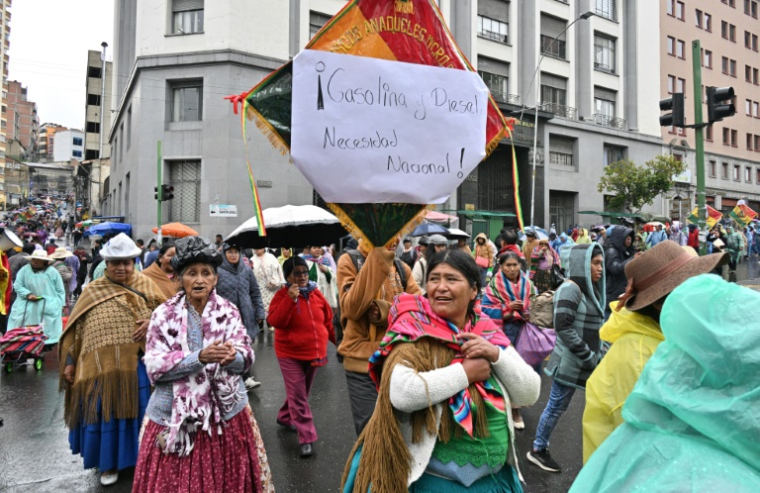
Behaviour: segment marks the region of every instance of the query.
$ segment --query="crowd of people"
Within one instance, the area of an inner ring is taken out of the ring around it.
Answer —
[[[751,310],[760,303],[760,295],[714,275],[756,253],[757,231],[718,227],[711,232],[711,254],[699,256],[693,247],[693,234],[675,224],[637,230],[624,224],[563,232],[504,228],[492,242],[485,234],[453,242],[440,235],[398,239],[382,247],[351,239],[340,253],[330,246],[250,250],[219,235],[213,243],[199,236],[145,244],[122,234],[83,245],[71,235],[68,247],[42,248],[40,231],[8,258],[14,296],[6,326],[43,325],[48,345],[57,347],[71,452],[82,456],[84,468],[99,468],[103,486],[116,483],[120,471],[135,466],[133,491],[274,491],[274,484],[259,426],[248,403],[247,393],[263,385],[254,378],[252,341],[271,330],[286,397],[273,424],[294,433],[304,459],[314,454],[318,436],[308,399],[319,368],[327,364],[328,344],[334,344],[345,374],[350,409],[357,440],[345,464],[341,492],[522,491],[523,476],[514,437],[527,427],[519,411],[538,402],[542,374],[552,380],[549,397],[524,456],[530,465],[557,474],[563,468],[550,454],[551,436],[578,390],[584,391],[583,469],[572,491],[620,491],[620,481],[639,487],[661,474],[689,490],[704,474],[698,452],[727,467],[711,472],[738,491],[758,491],[760,456],[748,436],[719,436],[730,425],[750,436],[747,422],[731,412],[738,398],[749,415],[759,387],[751,372],[760,360],[742,353],[728,367],[696,342],[700,336],[729,355],[740,349],[715,331],[719,323],[731,335],[742,321],[710,311],[730,298]],[[686,461],[678,474],[655,451],[659,444]],[[540,322],[537,296],[552,296],[550,323]],[[719,410],[693,403],[684,393],[713,397]],[[679,371],[689,372],[689,378],[678,384]],[[717,426],[710,419],[717,416],[728,422]],[[552,334],[539,342],[535,333]]]

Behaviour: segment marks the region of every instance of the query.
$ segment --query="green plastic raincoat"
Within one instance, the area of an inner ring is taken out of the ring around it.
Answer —
[[[600,339],[613,344],[592,374],[586,385],[586,405],[583,417],[583,460],[585,464],[594,452],[619,425],[623,424],[622,411],[623,405],[636,384],[645,365],[664,338],[658,323],[651,318],[622,308],[619,312],[615,311],[618,301],[609,304],[613,314],[600,330]]]
[[[760,416],[760,337],[755,314],[760,308],[760,293],[725,281],[714,275],[700,275],[687,281],[673,291],[665,303],[661,317],[661,325],[665,338],[647,364],[623,409],[624,424],[616,429],[594,454],[582,470],[571,488],[570,493],[623,492],[707,492],[754,493],[760,491],[760,449],[758,439]]]

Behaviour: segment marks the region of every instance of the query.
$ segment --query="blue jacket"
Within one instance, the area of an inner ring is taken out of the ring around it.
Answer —
[[[216,293],[234,304],[239,310],[248,335],[253,339],[259,334],[258,320],[265,320],[265,313],[258,284],[252,270],[241,261],[232,266],[225,257],[218,271],[218,280],[216,288]]]

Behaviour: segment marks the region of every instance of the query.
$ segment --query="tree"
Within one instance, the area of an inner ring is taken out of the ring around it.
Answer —
[[[647,162],[642,167],[629,160],[622,160],[611,164],[607,166],[598,186],[598,192],[606,191],[615,194],[608,203],[611,208],[622,210],[632,213],[638,213],[646,205],[651,204],[656,197],[669,191],[675,184],[674,178],[686,170],[685,164],[671,156],[658,155],[655,159]]]

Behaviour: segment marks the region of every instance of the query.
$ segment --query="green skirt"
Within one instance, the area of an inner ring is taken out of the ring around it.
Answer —
[[[494,475],[484,477],[467,487],[458,482],[445,479],[441,477],[425,473],[414,483],[409,488],[409,493],[522,493],[523,490],[515,470],[510,464],[505,464],[501,470]]]

